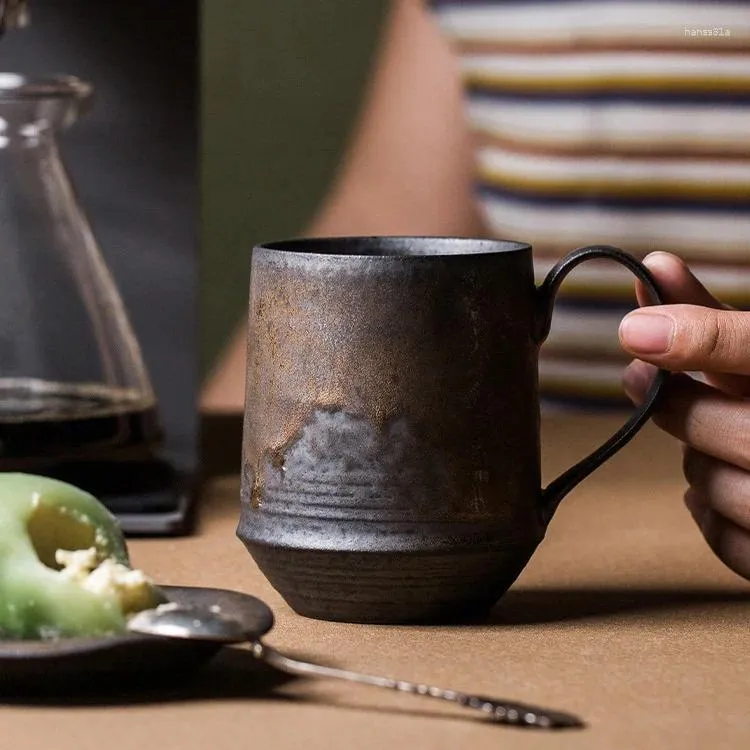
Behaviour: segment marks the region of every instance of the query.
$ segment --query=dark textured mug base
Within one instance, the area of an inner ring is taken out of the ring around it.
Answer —
[[[509,545],[493,549],[424,553],[400,553],[313,551],[274,547],[247,541],[246,546],[261,570],[275,588],[298,614],[315,619],[370,624],[429,624],[465,622],[484,618],[518,576],[534,551],[534,547]]]

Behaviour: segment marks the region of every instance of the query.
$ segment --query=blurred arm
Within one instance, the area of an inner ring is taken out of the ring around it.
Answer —
[[[389,234],[475,236],[484,234],[472,194],[472,148],[462,109],[462,92],[457,63],[447,42],[421,0],[393,0],[370,86],[352,141],[333,186],[320,211],[307,232],[308,236],[379,235]],[[204,389],[201,407],[208,411],[242,411],[244,399],[245,333],[244,323],[237,331]]]

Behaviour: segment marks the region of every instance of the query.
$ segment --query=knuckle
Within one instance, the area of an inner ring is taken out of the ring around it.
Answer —
[[[744,359],[750,359],[748,341],[750,329],[746,324],[748,331],[743,331],[742,321],[740,317],[741,313],[722,311],[703,311],[702,322],[696,332],[698,339],[697,347],[700,357],[709,363],[734,367],[740,365]],[[745,363],[750,370],[750,361]]]
[[[723,319],[716,314],[712,314],[707,317],[704,330],[703,343],[703,352],[709,360],[714,359],[719,354],[726,344],[726,335],[725,326],[721,321]]]
[[[686,480],[691,487],[700,486],[702,482],[705,455],[690,446],[686,446],[683,452],[682,470]]]
[[[725,565],[743,577],[750,578],[750,539],[745,531],[733,523],[726,520],[718,514],[712,513],[709,520],[702,528],[704,536],[710,548]]]
[[[738,466],[746,471],[750,471],[750,439],[746,434],[741,440],[738,449]]]
[[[733,445],[737,465],[746,471],[750,471],[750,402],[739,403],[736,413],[736,418],[728,431],[727,437]]]
[[[716,419],[706,420],[704,424],[697,420],[692,431],[702,436],[703,447],[711,453],[721,456],[727,463],[745,471],[750,471],[750,428],[749,420],[737,414],[737,418],[727,415],[722,424],[717,424]]]
[[[750,486],[746,482],[742,487],[738,488],[737,516],[735,522],[742,528],[750,530]]]

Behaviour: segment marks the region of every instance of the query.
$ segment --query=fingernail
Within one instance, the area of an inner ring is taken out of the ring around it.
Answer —
[[[659,354],[668,351],[672,343],[674,332],[674,325],[672,319],[666,316],[649,312],[636,311],[627,315],[621,323],[619,333],[623,346],[631,352],[637,354]]]
[[[639,361],[634,361],[625,370],[623,376],[623,386],[627,395],[636,404],[641,404],[653,381],[657,368],[649,364]]]
[[[683,260],[677,256],[671,253],[663,251],[655,251],[648,254],[643,260],[644,265],[651,267],[654,265],[659,265],[665,262],[668,264],[684,267],[686,266]]]

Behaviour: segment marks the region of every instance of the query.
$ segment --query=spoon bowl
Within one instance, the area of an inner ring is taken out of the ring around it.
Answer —
[[[129,619],[128,628],[130,632],[169,638],[209,642],[217,644],[235,644],[247,642],[258,638],[266,632],[265,624],[267,620],[263,617],[263,613],[250,613],[241,621],[223,613],[218,605],[202,608],[170,602],[153,609],[141,611]]]

